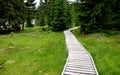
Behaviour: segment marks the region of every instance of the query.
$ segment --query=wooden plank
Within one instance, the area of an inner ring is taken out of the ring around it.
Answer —
[[[94,69],[93,66],[88,65],[90,66],[82,65],[67,65],[67,67],[71,67],[80,68],[89,68]]]
[[[77,65],[76,66],[80,65],[85,66],[93,66],[90,64],[82,64],[78,63],[78,64],[71,63],[67,63],[67,65],[75,65],[73,66]]]
[[[77,62],[82,61],[87,62],[85,61],[91,62],[91,60],[79,59],[71,59],[69,58],[68,62]]]
[[[68,62],[68,65],[84,65],[82,66],[87,65],[93,65],[89,63],[72,63]]]
[[[78,69],[78,70],[82,69],[89,70],[93,70],[94,72],[94,68],[93,67],[89,67],[77,66],[67,66],[66,68]]]
[[[80,73],[72,72],[66,71],[66,73],[65,71],[63,75],[95,75],[97,74],[92,74]]]
[[[69,57],[69,61],[91,61],[91,60],[79,59],[70,59]]]
[[[83,74],[71,72],[66,72],[68,71],[64,72],[64,74],[62,75],[89,75],[87,74]]]
[[[66,68],[65,71],[70,71],[80,73],[85,73],[92,74],[96,74],[94,70],[84,69],[82,69],[78,68],[80,69],[72,68]]]
[[[72,69],[66,69],[65,72],[70,72],[82,74],[88,74],[88,75],[92,74],[96,74],[95,71],[88,71],[80,70],[80,71]]]

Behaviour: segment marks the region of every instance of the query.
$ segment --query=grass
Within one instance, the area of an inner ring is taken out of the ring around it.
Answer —
[[[60,75],[62,71],[64,65],[67,57],[67,53],[64,40],[64,34],[60,32],[53,32],[49,31],[43,32],[37,27],[33,28],[30,28],[22,32],[18,33],[13,33],[6,35],[0,35],[0,75]]]
[[[114,35],[110,35],[103,33],[93,33],[88,35],[84,35],[79,33],[78,34],[79,30],[75,30],[77,31],[74,31],[74,33],[78,39],[91,54],[95,62],[97,68],[100,75],[120,75],[120,31],[119,33]]]

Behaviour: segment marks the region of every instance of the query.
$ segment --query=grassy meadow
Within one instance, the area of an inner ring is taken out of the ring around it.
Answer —
[[[34,27],[36,28],[32,28],[26,29],[26,30],[19,33],[12,33],[5,35],[0,35],[0,75],[60,75],[62,71],[64,65],[67,57],[67,52],[65,43],[64,39],[64,34],[61,32],[57,32],[45,31],[45,32],[40,29],[40,27]]]
[[[92,55],[95,62],[97,68],[100,75],[120,75],[120,32],[115,33],[115,32],[110,33],[112,34],[98,33],[94,33],[86,35],[82,34],[79,33],[79,30],[75,30],[77,31],[74,31],[74,33],[78,39],[91,54]]]

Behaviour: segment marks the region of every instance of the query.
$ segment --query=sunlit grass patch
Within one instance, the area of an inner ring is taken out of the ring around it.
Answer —
[[[120,34],[110,35],[112,34],[98,33],[93,33],[88,35],[82,34],[81,35],[78,31],[74,31],[75,34],[78,39],[91,54],[92,55],[98,70],[99,74],[102,75],[120,75],[120,58],[119,60],[120,56]]]
[[[60,75],[62,71],[63,67],[65,63],[66,57],[67,59],[67,54],[66,47],[64,39],[64,35],[63,33],[47,31],[46,32],[37,30],[35,30],[39,28],[37,28],[32,30],[32,28],[27,31],[19,33],[15,33],[11,35],[12,34],[6,35],[0,35],[0,70],[0,75]]]

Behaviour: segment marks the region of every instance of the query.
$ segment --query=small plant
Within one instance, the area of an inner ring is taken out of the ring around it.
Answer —
[[[43,26],[41,27],[42,31],[49,31],[49,27],[47,26]]]
[[[2,65],[4,61],[4,59],[0,57],[0,65]]]
[[[11,36],[15,36],[13,35],[16,33],[12,32],[10,34]]]
[[[0,57],[0,69],[3,69],[3,65],[5,62],[5,60],[4,59]]]

